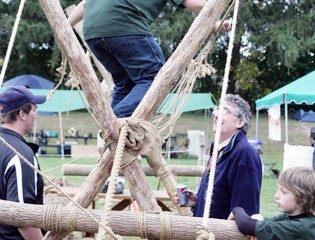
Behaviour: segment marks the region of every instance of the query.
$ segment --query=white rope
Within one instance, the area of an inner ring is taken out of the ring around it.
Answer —
[[[0,88],[2,85],[3,81],[6,71],[11,54],[17,31],[21,17],[23,9],[25,4],[25,0],[21,0],[16,18],[9,42],[8,47],[5,58],[0,76]]]
[[[166,110],[162,113],[157,113],[153,119],[152,122],[156,127],[160,135],[163,131],[167,135],[163,138],[168,138],[172,132],[177,120],[181,115],[190,98],[195,82],[198,78],[203,78],[207,75],[214,74],[216,70],[209,64],[207,62],[207,57],[211,50],[217,33],[212,35],[207,43],[200,52],[196,58],[190,62],[181,78],[173,89],[174,96],[171,102]],[[165,102],[171,98],[169,94],[165,101]],[[166,117],[169,116],[169,118]]]
[[[221,131],[222,120],[224,105],[223,107],[223,102],[226,96],[230,68],[232,55],[233,45],[235,34],[237,18],[239,5],[239,0],[236,0],[235,5],[231,34],[228,48],[227,59],[226,63],[222,89],[219,110],[218,119],[216,132],[215,137],[214,145],[213,154],[211,162],[211,167],[210,174],[208,182],[208,186],[204,211],[203,218],[203,224],[206,225],[208,221],[210,213],[211,198],[212,198],[214,178],[216,165],[217,161],[218,153],[219,140]]]
[[[113,203],[113,196],[115,192],[115,187],[119,173],[120,167],[121,165],[124,152],[126,140],[126,138],[128,134],[128,129],[127,125],[124,125],[121,129],[121,131],[119,137],[113,164],[111,172],[111,177],[109,183],[108,189],[106,194],[105,203],[103,208],[103,212],[101,221],[101,225],[98,230],[97,240],[101,240],[106,239],[106,235],[107,233],[105,228],[104,230],[104,226],[107,226],[110,230],[110,227],[108,227],[109,223],[109,217]],[[113,235],[112,233],[112,237],[115,237],[115,239],[120,239],[122,238],[118,235]]]

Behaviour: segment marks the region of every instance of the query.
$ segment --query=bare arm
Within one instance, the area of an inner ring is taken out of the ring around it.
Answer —
[[[206,1],[207,0],[184,0],[183,3],[184,6],[189,9],[197,15],[198,15],[204,5],[205,5]]]
[[[198,15],[205,4],[206,2],[206,0],[184,0],[183,3],[184,6],[193,12],[197,15]],[[222,29],[226,31],[228,31],[231,29],[231,25],[229,21],[225,20],[222,25]],[[213,28],[211,32],[214,33],[216,32],[220,24],[220,22],[217,22]]]
[[[68,16],[68,21],[72,27],[76,25],[77,23],[83,19],[83,15],[84,11],[85,0],[82,0],[76,7],[69,17]]]
[[[25,240],[42,240],[43,236],[41,230],[42,229],[31,227],[19,227],[18,229],[21,234]]]

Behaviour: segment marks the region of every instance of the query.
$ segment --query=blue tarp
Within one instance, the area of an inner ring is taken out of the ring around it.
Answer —
[[[54,87],[54,83],[46,79],[39,76],[33,75],[21,75],[6,81],[3,84],[4,87],[13,86],[25,86],[32,89],[53,89]]]
[[[294,119],[301,122],[315,122],[315,112],[311,111],[313,110],[307,111],[305,111],[301,109],[297,111],[292,117]]]

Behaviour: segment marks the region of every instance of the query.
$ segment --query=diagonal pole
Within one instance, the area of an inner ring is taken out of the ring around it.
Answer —
[[[217,1],[215,0],[208,0],[202,10],[196,18],[188,31],[177,48],[156,76],[150,88],[132,115],[132,117],[136,117],[150,120],[161,104],[166,96],[184,72],[190,61],[194,58],[198,51],[202,46],[204,42],[210,34],[216,22],[220,17],[230,1],[226,0]]]
[[[59,1],[55,0],[40,0],[41,5],[55,35],[55,39],[63,53],[65,54],[70,64],[71,70],[75,73],[76,77],[83,89],[83,91],[99,126],[104,132],[110,129],[112,123],[116,118],[110,106],[110,101],[103,97],[100,83],[96,75],[92,66],[84,52],[71,27],[67,20]],[[151,190],[141,167],[137,161],[134,161],[123,169],[125,175],[128,181],[132,186],[134,196],[143,211],[159,211],[160,209]],[[102,158],[95,170],[93,176],[89,176],[80,188],[79,193],[73,198],[81,205],[87,202],[85,199],[92,200],[101,187],[105,180],[104,176],[108,175],[111,168],[112,158],[107,155]],[[49,233],[44,239],[60,239],[60,235]],[[105,173],[100,170],[109,170]],[[111,144],[116,146],[116,143]]]
[[[188,64],[196,54],[204,41],[210,33],[217,19],[219,18],[228,2],[228,0],[224,0],[219,2],[212,0],[207,2],[203,9],[196,19],[180,45],[158,74],[153,84],[140,104],[133,115],[133,117],[140,117],[149,120],[157,109],[176,81],[178,80]],[[106,101],[98,96],[102,96],[100,84],[92,67],[88,62],[79,43],[67,21],[59,2],[55,0],[39,0],[48,20],[51,25],[60,48],[65,52],[73,70],[76,74],[94,114],[100,126],[103,130],[110,129],[110,126],[115,117],[109,105],[109,101]],[[111,156],[104,156],[93,172],[94,176],[90,175],[82,186],[80,191],[75,197],[78,201],[85,202],[83,198],[90,198],[97,193],[97,188],[101,186],[104,175],[108,174],[111,167]],[[141,178],[138,174],[137,179],[132,182],[136,184]],[[109,170],[103,173],[98,170],[102,168]],[[147,198],[148,192],[143,191],[143,185],[140,192],[145,192]],[[88,192],[92,196],[87,197]],[[131,169],[131,174],[135,171]]]

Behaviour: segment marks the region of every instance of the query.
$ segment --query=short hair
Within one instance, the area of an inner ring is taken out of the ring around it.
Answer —
[[[292,167],[282,172],[279,177],[278,181],[279,185],[280,185],[288,189],[295,195],[297,203],[303,205],[303,208],[306,214],[311,216],[315,216],[315,171],[309,168],[303,167]]]
[[[12,110],[8,112],[2,113],[4,112],[0,112],[0,116],[1,124],[6,123],[11,123],[17,120],[17,116],[19,115],[20,110],[24,111],[24,112],[28,113],[30,112],[32,108],[32,104],[30,103],[28,103],[24,105],[17,109]]]
[[[241,120],[245,122],[245,123],[241,129],[243,129],[247,134],[247,132],[250,127],[250,123],[252,116],[250,107],[247,101],[246,101],[238,95],[230,94],[226,94],[225,101],[228,103],[233,105],[237,110],[237,115]]]

